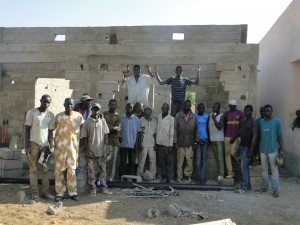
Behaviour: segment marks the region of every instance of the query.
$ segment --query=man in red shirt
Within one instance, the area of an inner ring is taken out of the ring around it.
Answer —
[[[225,112],[224,114],[225,136],[224,144],[225,146],[225,161],[227,173],[226,179],[227,178],[229,179],[234,177],[235,175],[232,168],[232,163],[231,156],[235,157],[236,161],[237,160],[236,156],[238,148],[239,148],[240,140],[238,137],[232,144],[230,142],[231,138],[235,136],[238,132],[240,128],[241,121],[244,116],[243,112],[236,109],[237,105],[237,101],[233,99],[228,102],[229,107],[229,111]]]

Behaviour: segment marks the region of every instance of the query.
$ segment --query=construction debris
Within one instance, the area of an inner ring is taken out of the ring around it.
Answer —
[[[53,206],[49,206],[47,210],[48,213],[52,215],[55,215],[61,212],[62,212],[62,207],[63,203],[62,202],[58,202]]]
[[[179,194],[171,187],[158,187],[154,188],[154,187],[147,188],[137,184],[133,183],[133,185],[137,186],[134,190],[130,190],[130,192],[126,194],[130,197],[135,197],[150,198],[169,197],[175,196]]]
[[[175,203],[168,205],[168,213],[173,216],[176,217],[181,217],[194,218],[198,220],[200,220],[207,219],[207,215],[206,217],[203,212],[197,212],[194,210],[190,208],[184,206],[180,206],[176,203]]]

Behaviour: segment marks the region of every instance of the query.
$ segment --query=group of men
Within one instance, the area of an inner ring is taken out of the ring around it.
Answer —
[[[124,113],[120,115],[116,112],[117,104],[116,99],[111,99],[108,104],[109,110],[102,113],[100,104],[94,103],[91,107],[91,99],[87,94],[83,95],[78,104],[74,104],[73,98],[66,98],[64,102],[65,111],[55,116],[48,109],[52,98],[48,95],[42,95],[40,107],[27,111],[25,126],[25,148],[30,167],[30,183],[33,192],[32,196],[35,200],[39,198],[36,177],[37,165],[40,154],[47,145],[55,157],[55,184],[56,198],[49,192],[48,168],[44,166],[42,170],[43,192],[42,197],[61,201],[67,189],[71,199],[78,201],[76,181],[76,168],[78,164],[78,158],[79,146],[81,146],[87,159],[87,166],[88,182],[92,195],[96,195],[97,185],[104,194],[112,194],[107,188],[106,180],[114,180],[116,172],[116,162],[118,150],[120,150],[119,178],[124,174],[143,175],[146,158],[149,156],[149,171],[153,178],[160,176],[162,181],[172,183],[176,177],[178,182],[182,182],[185,177],[187,182],[191,182],[193,170],[193,160],[195,151],[197,163],[197,181],[203,185],[206,181],[206,170],[207,148],[210,141],[217,160],[218,168],[218,181],[222,181],[225,175],[225,163],[226,165],[227,179],[235,176],[232,166],[231,157],[237,158],[236,149],[240,146],[242,165],[243,181],[238,190],[243,191],[251,189],[248,156],[253,152],[258,132],[260,136],[260,153],[263,169],[263,181],[261,191],[266,191],[268,184],[268,158],[271,162],[273,196],[278,197],[278,189],[279,183],[278,170],[275,159],[282,149],[282,132],[280,120],[272,117],[272,108],[269,104],[263,108],[264,116],[257,122],[252,117],[253,108],[250,104],[245,107],[244,113],[236,109],[237,102],[233,100],[229,101],[229,110],[224,115],[220,113],[221,106],[219,102],[213,105],[213,112],[209,115],[205,113],[205,104],[199,103],[196,114],[191,111],[191,100],[185,100],[186,85],[199,84],[201,65],[196,66],[197,75],[195,80],[181,77],[183,70],[181,66],[176,67],[175,76],[163,81],[158,74],[158,65],[155,66],[155,76],[151,73],[151,68],[147,65],[146,70],[149,75],[141,74],[141,68],[136,64],[133,68],[133,76],[129,76],[130,72],[129,68],[124,72],[123,83],[128,89],[128,101]],[[152,116],[152,110],[148,105],[149,86],[154,76],[161,85],[167,84],[171,86],[172,97],[171,116],[169,112],[169,105],[165,102],[161,107],[161,114],[154,118]],[[99,172],[96,177],[95,165],[99,166]],[[156,169],[158,160],[159,171]],[[55,129],[55,140],[53,133]],[[110,170],[108,175],[106,169]]]

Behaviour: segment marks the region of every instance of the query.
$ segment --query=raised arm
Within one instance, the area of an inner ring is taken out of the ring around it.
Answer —
[[[159,84],[162,85],[167,84],[166,80],[162,81],[158,73],[158,65],[156,65],[155,64],[154,69],[155,76]]]
[[[200,76],[201,65],[199,63],[196,68],[197,73],[196,78],[195,80],[192,80],[192,84],[194,85],[198,85],[199,84]]]
[[[152,68],[148,65],[147,64],[145,68],[147,73],[147,74],[151,76],[152,78],[156,77],[152,74],[151,69]]]
[[[122,87],[125,82],[126,82],[127,78],[127,77],[131,75],[131,72],[129,68],[129,64],[128,66],[127,64],[126,71],[123,71],[123,75],[122,84]]]

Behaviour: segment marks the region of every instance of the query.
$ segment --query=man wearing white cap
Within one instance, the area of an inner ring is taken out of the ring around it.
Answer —
[[[235,136],[238,132],[240,128],[241,121],[244,116],[243,112],[236,109],[237,105],[237,100],[233,99],[228,102],[229,107],[229,111],[225,112],[224,114],[225,136],[224,144],[225,146],[225,162],[227,171],[227,175],[226,178],[233,178],[236,174],[233,172],[231,156],[237,157],[236,156],[236,155],[239,145],[239,138],[236,139],[234,143],[230,144],[230,142],[231,138]]]

